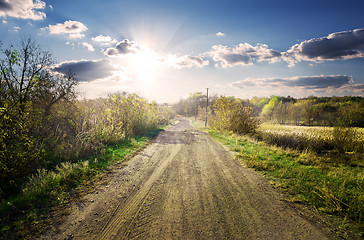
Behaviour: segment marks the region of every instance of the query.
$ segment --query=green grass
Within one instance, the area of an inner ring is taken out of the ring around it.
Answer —
[[[22,193],[9,199],[0,203],[0,239],[33,239],[36,233],[42,229],[47,217],[54,207],[65,204],[69,201],[71,196],[76,194],[87,187],[92,185],[92,182],[114,165],[121,163],[129,159],[137,153],[148,144],[151,138],[163,129],[159,128],[151,131],[143,136],[135,137],[115,145],[105,146],[101,149],[100,153],[94,156],[73,163],[69,162],[62,163],[53,170],[40,169],[37,174],[32,176],[24,187]]]
[[[307,152],[301,152],[274,147],[253,140],[243,136],[234,135],[229,133],[223,133],[209,130],[211,136],[237,153],[235,157],[244,164],[249,167],[262,172],[269,179],[274,186],[289,194],[289,201],[303,203],[312,206],[321,212],[339,217],[342,226],[350,222],[356,226],[363,227],[364,201],[364,175],[363,168],[359,166],[354,167],[343,164],[333,163],[333,160]],[[358,234],[362,236],[362,234],[360,229]]]

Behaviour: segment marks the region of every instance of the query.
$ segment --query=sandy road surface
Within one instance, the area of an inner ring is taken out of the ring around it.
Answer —
[[[163,132],[141,153],[129,161],[126,166],[114,170],[109,176],[108,182],[98,186],[94,192],[86,195],[82,201],[78,201],[70,205],[70,215],[65,217],[62,223],[54,223],[49,230],[41,239],[204,239],[335,239],[335,237],[326,235],[322,230],[283,200],[281,195],[271,187],[263,177],[249,169],[243,167],[220,145],[210,138],[207,134],[197,130],[190,126],[187,120],[181,119],[179,123]]]

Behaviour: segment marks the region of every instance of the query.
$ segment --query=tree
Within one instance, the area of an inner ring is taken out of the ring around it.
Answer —
[[[22,41],[18,49],[12,45],[7,49],[1,51],[3,55],[0,64],[0,71],[1,75],[0,80],[1,95],[0,102],[0,107],[4,107],[5,102],[11,103],[10,109],[18,105],[20,111],[24,111],[25,104],[30,101],[41,103],[46,110],[49,110],[53,104],[63,99],[69,99],[75,96],[74,88],[77,83],[72,74],[66,75],[56,71],[52,66],[54,62],[50,53],[41,49],[36,43],[29,38]]]
[[[273,121],[273,111],[278,105],[282,103],[282,99],[284,98],[277,96],[272,96],[268,104],[264,105],[261,115],[263,119],[266,119],[268,121]]]
[[[259,97],[253,97],[250,102],[256,107],[259,112],[260,113],[265,105],[269,103],[269,98],[263,97],[257,98]]]
[[[65,118],[56,113],[52,114],[52,110],[58,103],[62,102],[62,105],[71,104],[76,95],[74,89],[77,83],[71,74],[66,75],[58,72],[53,67],[54,62],[50,53],[41,49],[34,41],[29,38],[24,40],[17,46],[10,45],[7,49],[0,49],[0,147],[0,197],[2,192],[10,191],[20,185],[22,179],[44,164],[44,158],[47,152],[51,152],[51,149],[61,136],[63,136],[65,131],[72,132],[68,117]],[[63,129],[59,126],[65,126]]]
[[[203,95],[202,92],[194,92],[196,93],[191,93],[187,99],[180,100],[179,102],[173,105],[173,108],[177,114],[183,115],[187,117],[195,116],[195,120],[196,119],[200,109],[204,107],[205,107],[206,101],[206,95]]]
[[[191,93],[189,98],[191,102],[191,105],[194,117],[195,117],[195,121],[196,120],[199,110],[199,109],[203,108],[203,105],[206,104],[206,95],[203,95],[202,92],[196,92],[192,94]]]

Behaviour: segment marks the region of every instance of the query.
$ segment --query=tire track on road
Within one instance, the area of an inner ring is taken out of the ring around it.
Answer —
[[[314,215],[313,211],[302,215],[287,202],[282,201],[282,194],[273,189],[266,179],[259,174],[239,164],[221,145],[217,143],[207,134],[193,128],[186,119],[180,119],[179,123],[163,132],[158,136],[150,146],[137,156],[129,161],[126,167],[115,170],[113,180],[106,186],[101,187],[100,194],[100,199],[96,199],[94,194],[89,197],[93,202],[78,210],[73,216],[80,215],[85,218],[74,217],[56,230],[65,234],[50,233],[45,239],[172,239],[255,239],[337,239],[337,237],[321,229],[319,225],[304,216]]]
[[[122,208],[117,211],[111,220],[106,226],[102,232],[98,239],[102,240],[105,239],[113,239],[117,238],[124,239],[128,234],[133,221],[146,201],[155,181],[159,178],[166,168],[170,162],[177,155],[181,148],[181,144],[177,144],[169,148],[169,156],[165,157],[159,155],[161,154],[153,155],[153,158],[158,158],[162,159],[161,164],[157,166],[155,170],[152,174],[149,179],[140,189],[135,195],[130,198]]]

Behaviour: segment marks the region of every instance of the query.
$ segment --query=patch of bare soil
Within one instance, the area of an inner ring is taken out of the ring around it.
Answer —
[[[244,167],[231,157],[230,153],[204,133],[193,128],[187,120],[181,119],[179,123],[163,132],[142,152],[128,162],[126,166],[113,170],[107,183],[99,184],[92,193],[85,195],[82,200],[73,202],[68,209],[69,215],[64,217],[61,223],[50,225],[48,231],[39,239],[336,239],[336,236],[317,223],[317,218],[313,213],[295,208],[284,200],[284,196],[271,187],[265,178],[251,170]]]

